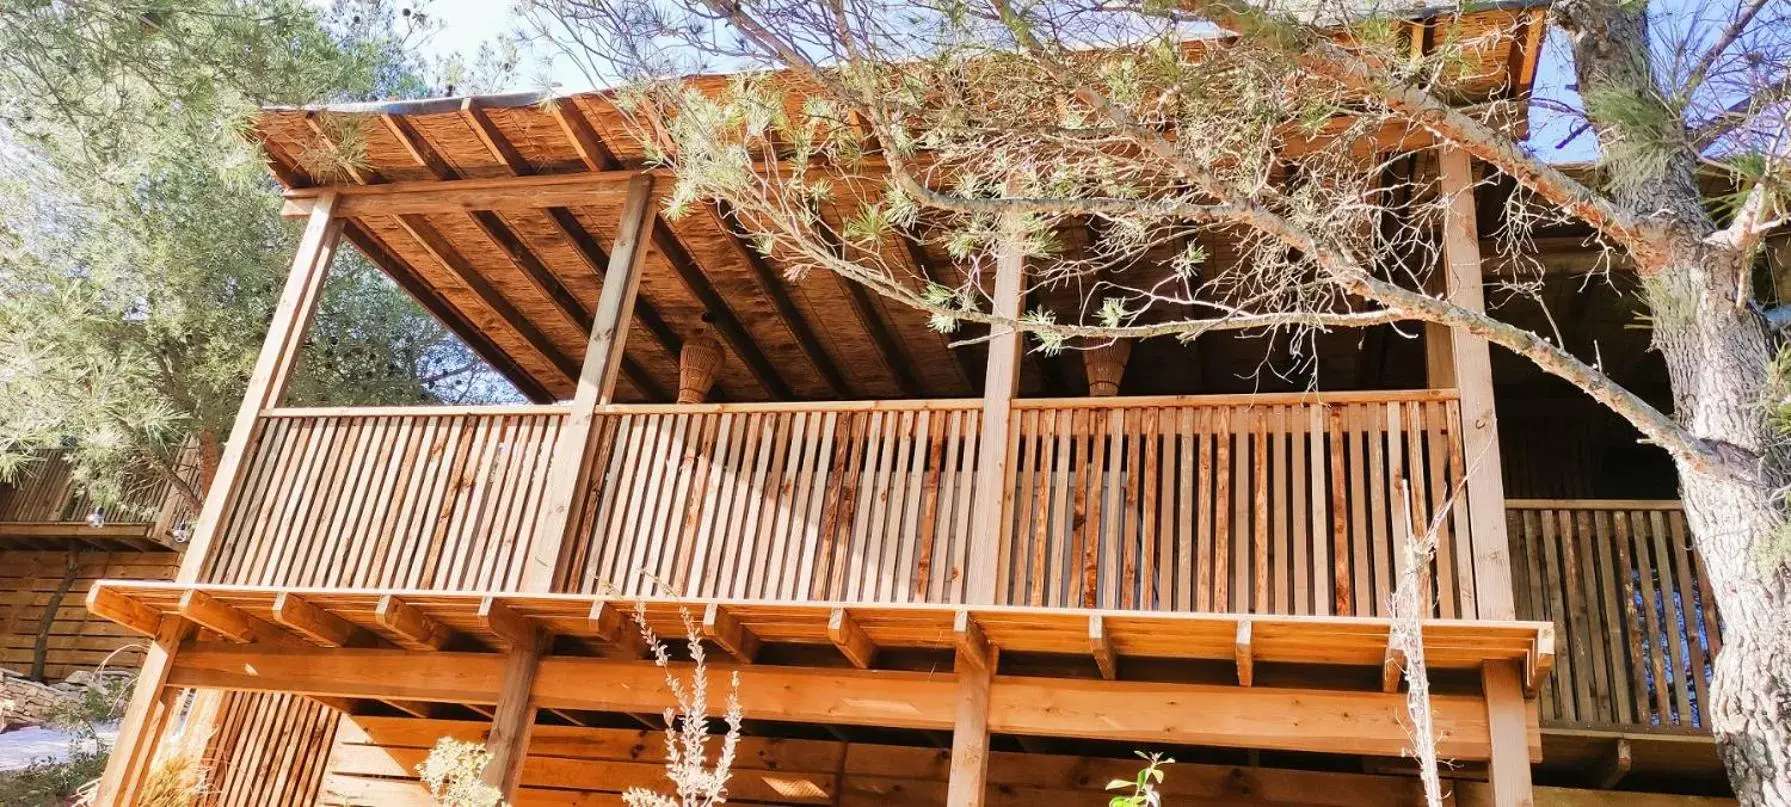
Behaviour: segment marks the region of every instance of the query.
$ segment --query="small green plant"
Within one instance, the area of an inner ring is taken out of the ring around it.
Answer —
[[[1162,795],[1156,787],[1164,781],[1163,767],[1174,763],[1173,759],[1158,753],[1137,752],[1147,763],[1132,780],[1116,779],[1110,781],[1105,789],[1109,791],[1131,791],[1125,794],[1111,796],[1107,807],[1162,807]]]

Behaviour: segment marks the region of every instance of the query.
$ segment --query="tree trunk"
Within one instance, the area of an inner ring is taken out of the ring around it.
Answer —
[[[1654,318],[1654,342],[1666,360],[1674,396],[1675,417],[1698,437],[1715,442],[1741,473],[1707,472],[1682,464],[1679,468],[1686,517],[1712,587],[1725,630],[1722,649],[1715,662],[1709,703],[1700,705],[1716,739],[1740,804],[1750,807],[1791,806],[1791,577],[1791,533],[1783,498],[1787,478],[1783,434],[1770,417],[1772,345],[1758,317],[1734,303],[1734,291],[1747,262],[1725,252],[1688,245],[1682,259],[1645,279]]]

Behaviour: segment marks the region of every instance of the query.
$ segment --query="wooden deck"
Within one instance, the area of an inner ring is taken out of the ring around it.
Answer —
[[[939,671],[939,661],[903,661],[917,651],[972,652],[987,660],[1036,656],[1073,660],[1072,665],[1032,664],[1020,675],[997,675],[990,730],[1025,735],[1164,741],[1295,750],[1398,755],[1408,742],[1403,696],[1385,685],[1390,622],[1364,617],[1238,616],[917,604],[801,603],[674,599],[621,600],[578,594],[544,595],[253,587],[107,581],[89,594],[88,608],[148,636],[165,635],[167,620],[192,622],[203,634],[178,651],[168,685],[252,691],[287,691],[324,697],[496,705],[505,658],[537,630],[556,636],[555,653],[542,658],[532,697],[541,708],[656,713],[668,702],[659,670],[643,659],[628,614],[637,613],[660,635],[682,637],[687,615],[717,654],[759,694],[744,700],[748,717],[789,721],[931,729],[951,728],[956,677]],[[1477,672],[1488,663],[1514,662],[1532,685],[1546,676],[1555,651],[1548,623],[1436,620],[1424,625],[1426,655],[1434,669]],[[1435,695],[1444,752],[1452,758],[1483,761],[1489,753],[1486,704],[1473,689]],[[1220,662],[1236,674],[1225,682],[1190,680],[1181,663],[1178,681],[1127,673],[1128,667],[1141,661]],[[1282,686],[1255,686],[1259,668],[1290,667]],[[1533,757],[1541,754],[1532,710],[1529,737]]]

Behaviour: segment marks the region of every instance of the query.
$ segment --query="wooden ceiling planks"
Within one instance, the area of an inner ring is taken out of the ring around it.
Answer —
[[[647,260],[619,400],[666,400],[677,381],[678,352],[685,340],[712,327],[730,353],[717,378],[717,397],[734,400],[952,396],[971,394],[981,385],[982,347],[949,348],[951,338],[929,330],[925,315],[819,271],[789,278],[787,262],[759,255],[719,211],[704,210],[667,222]],[[400,219],[371,212],[355,215],[354,242],[383,254],[377,262],[427,308],[533,397],[570,395],[566,367],[581,355],[619,203],[620,186],[570,194],[566,206],[491,211],[417,212]],[[530,95],[343,106],[324,110],[264,109],[255,129],[277,178],[289,187],[364,182],[428,183],[524,176],[560,176],[641,166],[646,156],[634,124],[600,92],[558,98]],[[1520,95],[1533,74],[1536,23],[1527,9],[1478,12],[1473,30],[1490,34],[1472,90]],[[1022,393],[1063,392],[1079,385],[1079,362],[1070,357],[1028,357],[1022,376]],[[891,238],[877,247],[890,265],[953,270],[935,245]],[[856,202],[842,198],[826,214],[838,226]],[[330,155],[358,155],[351,172],[331,168]],[[727,86],[728,77],[698,77],[691,81],[713,91]],[[1218,376],[1250,362],[1236,355],[1219,363]],[[1053,305],[1076,305],[1068,291],[1046,295]]]

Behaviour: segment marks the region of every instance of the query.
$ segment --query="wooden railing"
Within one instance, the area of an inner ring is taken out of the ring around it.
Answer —
[[[248,454],[249,467],[242,486],[227,504],[206,580],[238,584],[514,590],[519,584],[551,451],[566,410],[549,406],[407,407],[269,410],[259,418]]]
[[[1420,523],[1451,499],[1462,471],[1455,401],[1445,392],[1419,391],[1308,396],[1230,396],[1017,401],[1013,468],[1002,492],[1007,524],[1000,541],[997,601],[1015,604],[1270,613],[1383,614],[1392,592],[1397,491],[1406,482]],[[560,559],[562,589],[802,600],[957,602],[963,600],[980,427],[978,401],[604,407],[598,414],[598,439],[577,528]],[[1432,579],[1438,616],[1474,614],[1465,510],[1457,505],[1444,520]]]
[[[1590,726],[1679,730],[1708,730],[1705,711],[1713,658],[1721,645],[1721,627],[1701,560],[1693,550],[1681,507],[1677,501],[1605,501],[1511,500],[1507,507],[1519,617],[1555,621],[1558,633],[1555,673],[1539,694],[1544,721]]]
[[[897,401],[790,405],[608,406],[598,411],[598,448],[590,459],[591,480],[574,535],[561,559],[562,587],[575,591],[803,600],[960,602],[963,598],[980,420],[979,401]]]
[[[1002,600],[1014,604],[1248,613],[1385,615],[1394,583],[1399,490],[1406,486],[1417,523],[1424,524],[1455,495],[1463,470],[1457,402],[1448,392],[1414,391],[1389,393],[1082,399],[1017,402],[1018,440],[1009,535],[1002,545]],[[1474,615],[1465,505],[1457,501],[1443,519],[1432,576],[1436,614],[1445,618]]]

